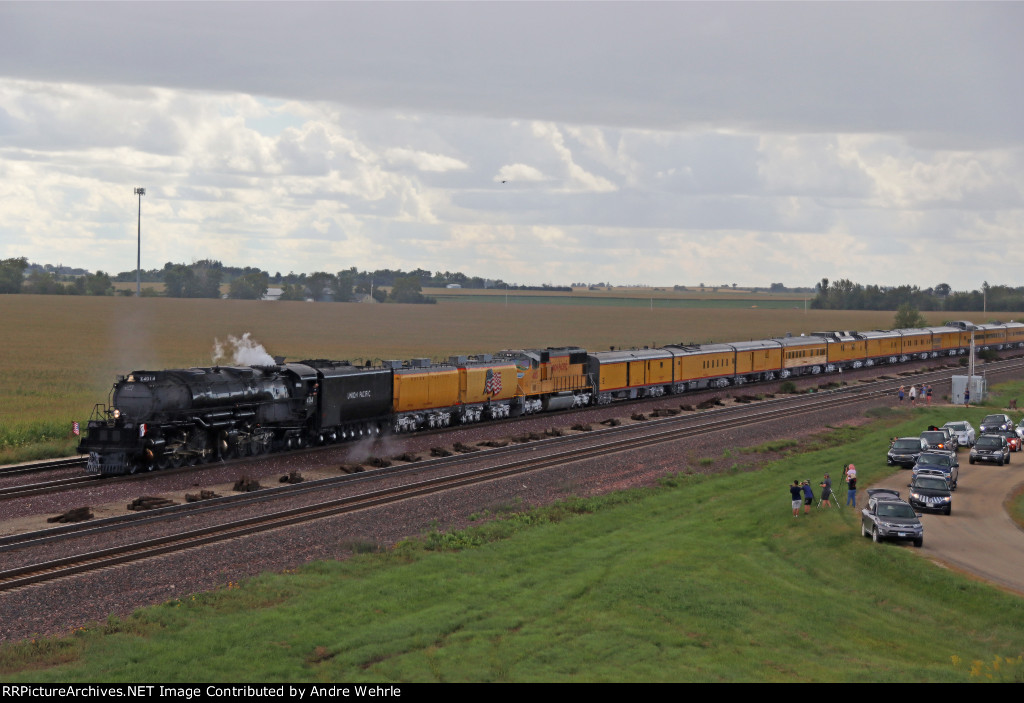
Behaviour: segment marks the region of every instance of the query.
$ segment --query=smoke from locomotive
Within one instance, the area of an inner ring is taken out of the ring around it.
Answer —
[[[223,343],[215,338],[213,355],[212,360],[214,364],[220,364],[230,360],[235,366],[275,366],[275,360],[265,349],[262,345],[252,339],[250,332],[245,332],[240,338],[228,335],[227,342]]]

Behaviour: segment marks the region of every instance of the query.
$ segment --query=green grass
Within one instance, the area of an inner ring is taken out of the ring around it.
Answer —
[[[985,401],[986,405],[991,408],[990,413],[998,412],[1003,408],[1007,408],[1011,400],[1019,399],[1019,404],[1024,410],[1024,380],[1018,380],[999,384],[989,389],[989,396]],[[1019,418],[1014,417],[1015,422],[1019,421]],[[1016,415],[1016,413],[1011,413],[1011,415]]]
[[[504,505],[481,509],[506,516],[451,533],[435,530],[380,553],[366,553],[344,562],[316,563],[289,574],[269,574],[177,600],[74,633],[70,638],[0,647],[0,674],[8,681],[517,681],[962,681],[1024,678],[1021,663],[1003,661],[1024,653],[1024,600],[931,564],[912,548],[873,544],[859,536],[859,514],[850,510],[819,511],[792,519],[787,486],[796,478],[817,478],[851,461],[857,464],[864,486],[890,472],[881,459],[888,437],[943,422],[949,409],[917,408],[884,418],[868,427],[835,427],[800,443],[810,453],[794,454],[755,473],[668,476],[657,488],[618,493],[508,514]],[[976,423],[987,409],[966,410],[967,418]]]
[[[788,438],[773,440],[757,446],[738,449],[740,453],[749,454],[773,453],[783,452],[798,447],[800,444],[799,440]]]
[[[49,421],[34,421],[34,422],[0,425],[0,464],[17,463],[48,458],[73,455],[79,439],[71,434],[71,422]],[[82,428],[84,432],[84,422]]]

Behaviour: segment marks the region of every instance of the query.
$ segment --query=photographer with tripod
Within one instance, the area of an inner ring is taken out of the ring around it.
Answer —
[[[831,502],[833,498],[832,491],[832,484],[829,473],[826,473],[822,481],[819,485],[822,489],[818,505],[818,509],[824,503],[826,507],[831,507]],[[838,508],[838,502],[836,504]]]

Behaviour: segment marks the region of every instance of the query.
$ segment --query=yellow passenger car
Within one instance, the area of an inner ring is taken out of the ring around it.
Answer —
[[[864,363],[868,355],[867,350],[867,340],[854,332],[844,331],[831,331],[827,332],[815,332],[814,335],[827,339],[827,359],[830,372],[833,368],[860,368]]]
[[[1024,347],[1024,323],[1014,322],[1012,321],[1005,324],[1006,332],[1006,344],[1015,347]]]
[[[594,382],[599,404],[607,403],[616,398],[632,398],[663,395],[671,386],[672,378],[673,355],[665,349],[636,349],[590,353],[588,357],[588,373]]]
[[[950,356],[962,353],[969,345],[969,334],[958,328],[949,326],[924,328],[933,335],[931,349],[933,356]]]
[[[776,340],[753,340],[745,342],[734,342],[727,345],[735,351],[735,373],[738,381],[749,382],[761,380],[773,380],[782,369],[782,345]]]
[[[671,384],[672,392],[676,393],[710,387],[724,387],[735,374],[735,350],[726,344],[708,344],[706,345],[668,345],[663,349],[672,356],[673,379]]]
[[[932,336],[929,331],[921,329],[896,329],[892,331],[901,335],[901,351],[903,356],[908,358],[915,357],[913,358],[926,359],[931,355],[932,347]]]
[[[975,343],[978,348],[1002,349],[1006,345],[1007,339],[1006,328],[1000,324],[983,324],[976,326],[974,333]]]
[[[785,377],[790,374],[821,373],[827,363],[827,340],[822,337],[814,336],[781,338],[777,340],[782,348],[782,370],[781,375]]]
[[[859,337],[865,341],[866,360],[864,365],[871,366],[877,363],[897,363],[902,353],[902,337],[898,332],[890,330],[871,330],[856,333]]]

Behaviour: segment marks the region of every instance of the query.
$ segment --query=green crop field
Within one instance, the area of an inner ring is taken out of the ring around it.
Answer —
[[[306,358],[349,359],[355,361],[425,357],[441,360],[451,355],[491,352],[503,349],[573,345],[592,350],[652,346],[683,342],[733,341],[833,329],[870,329],[891,327],[892,312],[748,308],[729,309],[607,306],[473,302],[416,305],[282,302],[198,299],[1,295],[0,318],[4,332],[4,362],[0,367],[0,463],[71,452],[75,442],[67,435],[72,421],[86,421],[95,402],[105,402],[116,375],[138,370],[212,365],[215,340],[248,333],[270,353],[294,360]],[[925,314],[935,325],[943,320],[942,312]]]

